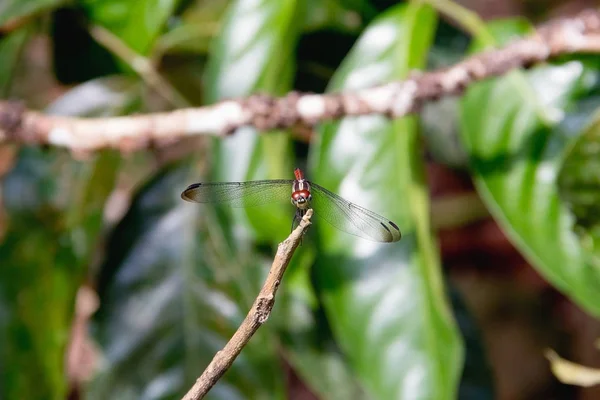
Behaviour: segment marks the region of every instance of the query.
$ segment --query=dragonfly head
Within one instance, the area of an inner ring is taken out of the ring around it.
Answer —
[[[307,190],[298,190],[294,192],[293,192],[291,197],[291,201],[293,205],[300,209],[307,209],[309,206],[312,199],[312,197],[309,191]]]

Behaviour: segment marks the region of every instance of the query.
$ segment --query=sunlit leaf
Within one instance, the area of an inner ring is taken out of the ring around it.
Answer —
[[[303,12],[303,2],[298,0],[265,1],[239,0],[233,3],[224,19],[221,31],[213,45],[206,75],[206,102],[213,102],[221,99],[248,95],[257,92],[280,94],[287,92],[291,88],[293,76],[293,52],[298,36],[300,20],[298,16]],[[294,163],[290,139],[285,133],[261,135],[252,129],[246,128],[223,140],[219,140],[216,145],[213,179],[220,181],[241,181],[263,179],[292,178]],[[255,207],[251,210],[235,210],[235,225],[241,224],[261,238],[276,242],[282,240],[289,232],[294,211],[291,204],[265,207]]]
[[[600,384],[600,369],[592,368],[568,361],[560,357],[555,351],[548,349],[545,353],[546,358],[550,361],[552,372],[562,383],[586,387],[594,386]]]
[[[317,282],[334,335],[367,393],[375,398],[421,398],[452,399],[456,397],[462,362],[462,347],[446,299],[435,241],[431,236],[428,213],[428,197],[415,117],[391,121],[379,116],[346,119],[325,125],[321,130],[320,141],[312,148],[311,169],[314,181],[350,200],[388,217],[400,227],[404,237],[399,243],[382,244],[366,241],[336,230],[316,215],[313,222],[318,233],[321,250],[316,265]],[[423,66],[435,30],[436,18],[433,10],[426,6],[412,5],[397,5],[376,19],[363,34],[332,80],[330,90],[357,89],[404,77],[411,69]]]
[[[600,270],[586,262],[577,238],[572,229],[572,219],[565,204],[559,199],[556,181],[559,164],[570,139],[563,126],[558,125],[589,78],[582,62],[572,61],[560,65],[539,67],[527,73],[515,72],[501,78],[473,85],[462,99],[462,138],[469,153],[471,165],[479,193],[510,238],[546,279],[588,311],[600,316]],[[505,37],[527,32],[526,25],[509,22],[496,22],[494,32],[501,31]]]

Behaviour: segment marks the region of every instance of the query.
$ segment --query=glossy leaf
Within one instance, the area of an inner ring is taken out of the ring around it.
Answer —
[[[516,72],[502,78],[477,84],[470,88],[462,100],[461,133],[469,154],[472,168],[478,190],[493,214],[510,238],[546,279],[588,311],[600,316],[600,270],[586,261],[576,236],[571,229],[572,219],[565,204],[559,199],[556,181],[559,164],[569,141],[558,123],[563,119],[566,111],[573,103],[586,80],[586,70],[581,62],[573,61],[561,65],[540,67],[526,73]],[[499,30],[505,36],[514,36],[525,31],[522,23],[496,23],[494,33]]]
[[[30,28],[22,28],[18,30],[0,38],[0,60],[3,60],[0,64],[0,98],[5,98],[9,95],[13,77],[21,52],[30,35]]]
[[[0,4],[0,26],[14,22],[16,22],[16,20],[30,17],[34,14],[55,8],[67,2],[67,0],[3,0]]]
[[[176,8],[179,0],[139,0],[131,2],[118,0],[82,0],[81,2],[89,18],[93,22],[101,25],[110,30],[133,50],[147,56],[159,34],[164,30],[165,24]]]
[[[257,92],[280,94],[287,92],[292,86],[293,52],[298,36],[300,18],[304,2],[297,0],[267,1],[239,0],[232,4],[223,22],[222,29],[213,45],[206,76],[206,102],[213,102],[221,99],[248,95]],[[293,178],[293,157],[290,138],[282,133],[263,135],[250,128],[244,128],[233,135],[216,143],[213,179],[217,181],[243,181],[264,179]],[[235,211],[231,214],[236,216],[234,225],[240,224],[263,240],[280,241],[289,234],[294,211],[292,206],[286,204]]]
[[[316,182],[350,200],[388,217],[400,227],[404,237],[400,242],[392,244],[372,243],[335,230],[324,221],[314,218],[314,228],[318,231],[321,250],[316,265],[317,282],[334,335],[349,360],[351,366],[367,393],[374,398],[435,399],[452,399],[456,397],[462,362],[462,347],[446,300],[435,241],[431,235],[428,216],[428,197],[415,117],[391,121],[379,116],[368,116],[327,124],[320,131],[320,140],[311,150],[311,172]],[[369,86],[406,76],[410,69],[423,66],[435,30],[436,18],[432,8],[415,4],[395,6],[375,20],[363,34],[332,80],[330,90],[350,90]]]
[[[104,353],[103,369],[87,393],[91,399],[122,398],[179,398],[187,391],[215,354],[227,341],[244,318],[253,296],[258,292],[257,283],[263,270],[255,260],[249,267],[228,253],[218,250],[217,241],[209,241],[204,227],[206,216],[197,205],[186,203],[178,196],[193,173],[187,161],[165,169],[139,192],[127,214],[115,229],[109,241],[98,287],[102,305],[97,314],[95,333]],[[276,342],[270,338],[270,330],[265,326],[253,338],[231,368],[207,396],[212,399],[282,399],[282,375],[275,352]]]

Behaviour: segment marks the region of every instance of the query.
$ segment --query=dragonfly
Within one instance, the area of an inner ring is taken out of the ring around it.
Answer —
[[[306,179],[302,171],[296,167],[294,173],[295,179],[262,180],[242,182],[210,182],[193,184],[183,191],[181,195],[182,199],[192,202],[217,204],[235,207],[250,207],[264,205],[275,202],[290,201],[296,208],[296,213],[292,222],[292,227],[302,219],[308,209],[312,208],[314,213],[337,229],[362,238],[378,242],[398,242],[401,238],[400,228],[392,221],[367,209],[346,200],[336,194],[313,182]]]

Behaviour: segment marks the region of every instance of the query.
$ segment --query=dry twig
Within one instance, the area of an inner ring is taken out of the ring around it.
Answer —
[[[284,242],[280,243],[271,268],[263,286],[253,304],[245,319],[229,341],[222,350],[218,352],[205,370],[182,400],[193,400],[202,399],[230,367],[243,348],[258,329],[269,317],[275,301],[275,295],[279,287],[282,278],[295,250],[298,246],[304,234],[310,225],[310,219],[313,211],[309,209],[298,226]]]
[[[586,10],[571,18],[561,18],[543,25],[531,36],[517,40],[500,49],[477,54],[445,69],[413,75],[403,81],[397,81],[366,89],[330,94],[304,94],[292,92],[280,98],[263,95],[254,95],[244,98],[223,101],[211,106],[181,109],[171,112],[122,117],[89,119],[52,116],[28,110],[13,102],[0,102],[0,139],[23,143],[46,144],[70,148],[75,151],[88,151],[109,147],[125,150],[141,149],[163,139],[176,139],[186,136],[203,134],[226,135],[243,126],[255,126],[259,131],[303,125],[311,126],[322,121],[369,114],[380,114],[395,118],[418,111],[425,102],[436,100],[443,96],[459,94],[473,83],[492,77],[502,75],[516,68],[529,67],[557,56],[578,53],[600,53],[600,11]]]

